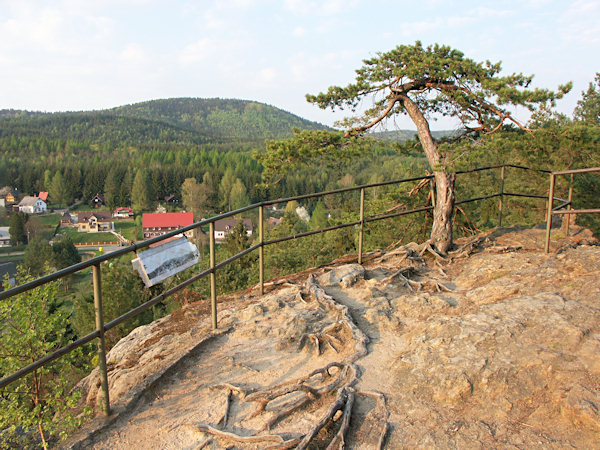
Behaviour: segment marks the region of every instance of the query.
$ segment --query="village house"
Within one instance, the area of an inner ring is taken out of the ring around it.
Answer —
[[[114,226],[112,220],[111,213],[106,211],[79,211],[77,214],[77,226],[79,232],[99,232],[114,231]]]
[[[99,193],[98,193],[92,198],[91,202],[94,208],[98,208],[106,204],[106,202],[104,196]]]
[[[47,208],[46,203],[38,197],[29,196],[25,196],[18,204],[18,210],[26,214],[38,214],[46,212]]]
[[[190,225],[194,224],[193,213],[189,212],[181,212],[179,213],[144,213],[142,216],[142,228],[144,238],[150,238],[162,235],[174,230]],[[189,237],[193,237],[193,229],[184,234]]]
[[[19,197],[19,192],[13,189],[9,186],[5,186],[0,189],[0,196],[4,201],[2,206],[8,206],[15,203],[17,198]]]
[[[123,219],[131,218],[134,214],[132,208],[126,207],[119,207],[114,210],[112,214],[114,218]]]
[[[232,219],[221,219],[216,221],[214,227],[215,231],[214,234],[215,240],[224,240],[227,234],[231,233],[237,224],[241,221],[245,225],[246,229],[246,234],[251,237],[253,230],[253,225],[251,220],[247,218],[240,219],[230,218]]]
[[[9,228],[11,227],[0,227],[0,247],[7,247],[11,246]]]
[[[62,216],[61,216],[59,221],[61,227],[66,226],[72,226],[74,222],[74,220],[70,213],[67,211],[65,211]]]

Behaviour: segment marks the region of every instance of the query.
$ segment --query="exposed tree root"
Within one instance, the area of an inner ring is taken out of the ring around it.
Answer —
[[[380,282],[385,285],[386,285],[398,279],[411,293],[417,292],[424,288],[434,289],[438,292],[444,291],[451,292],[451,289],[442,284],[441,280],[434,278],[425,278],[421,275],[422,280],[419,281],[410,279],[409,276],[419,274],[416,268],[412,266],[404,266]],[[444,271],[440,268],[438,268],[442,276],[447,277]]]
[[[344,347],[346,335],[352,335],[355,350],[342,361],[334,361],[298,379],[259,389],[240,386],[224,383],[214,386],[213,389],[224,389],[227,393],[225,411],[218,423],[224,428],[228,424],[232,397],[235,392],[244,402],[256,403],[256,407],[247,416],[237,420],[236,423],[244,422],[265,414],[265,421],[255,434],[248,436],[239,435],[207,424],[189,425],[195,430],[210,434],[216,438],[244,444],[252,444],[267,448],[285,449],[294,447],[302,449],[307,448],[323,428],[334,421],[339,424],[336,432],[329,444],[330,449],[345,448],[345,435],[349,427],[355,395],[351,387],[357,378],[357,369],[354,362],[367,353],[368,338],[353,322],[347,306],[339,304],[320,287],[312,274],[306,282],[306,289],[315,301],[314,305],[321,307],[334,315],[336,321],[326,326],[319,333],[304,333],[300,340],[300,346],[314,344],[316,355],[320,355],[325,346],[329,346],[334,352],[341,352]],[[285,437],[278,434],[266,434],[277,424],[299,410],[307,407],[320,399],[327,399],[329,394],[334,394],[335,398],[326,411],[304,436]]]
[[[338,303],[330,296],[317,284],[312,274],[307,280],[305,285],[307,290],[317,301],[321,305],[327,310],[336,313],[339,317],[338,323],[351,331],[353,338],[355,342],[354,353],[345,358],[345,362],[351,363],[367,354],[367,345],[369,341],[368,337],[357,327],[351,317],[347,306]]]
[[[332,420],[337,411],[344,407],[347,400],[347,391],[345,387],[339,390],[335,400],[330,406],[323,416],[313,426],[300,442],[296,448],[301,450],[307,448],[310,443],[322,428]]]
[[[225,428],[227,425],[232,398],[232,391],[230,388],[227,392],[226,400],[226,404],[225,411],[222,417],[218,422],[218,424],[221,424],[221,428]]]
[[[354,402],[355,396],[353,392],[349,391],[347,395],[346,401],[342,418],[342,422],[339,429],[337,433],[333,439],[328,446],[326,450],[343,449],[345,446],[345,435],[349,427],[350,420],[352,409]]]
[[[389,412],[387,408],[385,394],[378,392],[361,391],[356,393],[376,398],[377,402],[375,410],[370,412],[369,415],[373,415],[381,424],[382,429],[380,435],[376,449],[381,450],[384,446],[388,431],[389,431]]]
[[[206,424],[183,424],[188,428],[197,432],[207,433],[219,438],[231,441],[252,444],[272,443],[277,444],[283,444],[286,442],[282,436],[278,435],[260,435],[242,436],[231,432],[223,431]]]

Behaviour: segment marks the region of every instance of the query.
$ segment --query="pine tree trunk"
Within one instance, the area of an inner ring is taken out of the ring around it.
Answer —
[[[454,173],[434,172],[436,183],[436,202],[434,212],[434,219],[431,234],[431,239],[438,251],[445,254],[450,248],[452,244],[452,221],[454,210],[455,194],[454,196],[455,177]]]
[[[442,156],[438,150],[437,144],[433,141],[428,122],[416,103],[406,95],[404,94],[399,96],[409,116],[416,125],[418,136],[431,168],[433,169],[436,183],[436,202],[434,210],[434,220],[431,233],[431,240],[438,251],[444,254],[449,250],[452,245],[452,221],[455,197],[454,193],[455,183],[455,174],[442,171],[444,161]]]

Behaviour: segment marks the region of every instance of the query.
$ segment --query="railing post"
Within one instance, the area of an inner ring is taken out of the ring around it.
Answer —
[[[106,354],[102,300],[101,281],[101,268],[99,263],[92,265],[93,279],[94,303],[96,328],[99,334],[99,338],[97,347],[98,355],[98,365],[100,373],[101,383],[101,388],[103,395],[103,399],[102,408],[106,416],[111,415],[110,407],[109,392],[107,375]]]
[[[210,276],[211,300],[212,329],[217,329],[217,302],[216,287],[215,254],[215,229],[214,222],[210,222],[209,227],[209,237],[210,267],[211,271]]]
[[[259,208],[259,240],[260,244],[259,251],[259,272],[260,294],[261,296],[264,295],[264,207],[262,204]]]
[[[549,253],[550,245],[550,240],[552,219],[552,215],[553,203],[555,184],[555,174],[551,172],[550,176],[550,180],[549,193],[547,215],[547,225],[546,232],[545,249],[545,253]]]
[[[570,210],[572,209],[572,203],[574,178],[574,174],[571,174],[571,181],[569,189],[568,200],[569,203],[567,207],[569,211]],[[566,235],[568,238],[569,234],[569,231],[571,219],[571,214],[566,214],[567,223],[566,226]]]
[[[501,175],[500,192],[499,202],[498,223],[498,227],[502,227],[502,223],[503,201],[504,188],[505,176],[505,167],[504,164],[501,168]]]
[[[364,217],[364,207],[365,191],[365,187],[361,188],[360,201],[360,220],[359,237],[358,260],[358,264],[362,264],[363,244]]]

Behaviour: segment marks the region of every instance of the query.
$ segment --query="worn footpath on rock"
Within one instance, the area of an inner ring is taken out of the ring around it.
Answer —
[[[542,253],[543,229],[500,229],[462,241],[460,249],[442,260],[425,245],[408,244],[387,252],[372,252],[362,266],[341,260],[325,268],[313,269],[271,283],[262,298],[252,289],[221,299],[218,332],[212,332],[205,304],[191,304],[170,316],[135,330],[108,353],[110,398],[116,412],[108,421],[99,417],[65,445],[75,448],[322,448],[495,447],[600,447],[600,250],[587,230],[576,228],[572,237],[555,241],[550,255]],[[98,375],[96,371],[80,385],[89,404],[98,403]]]

